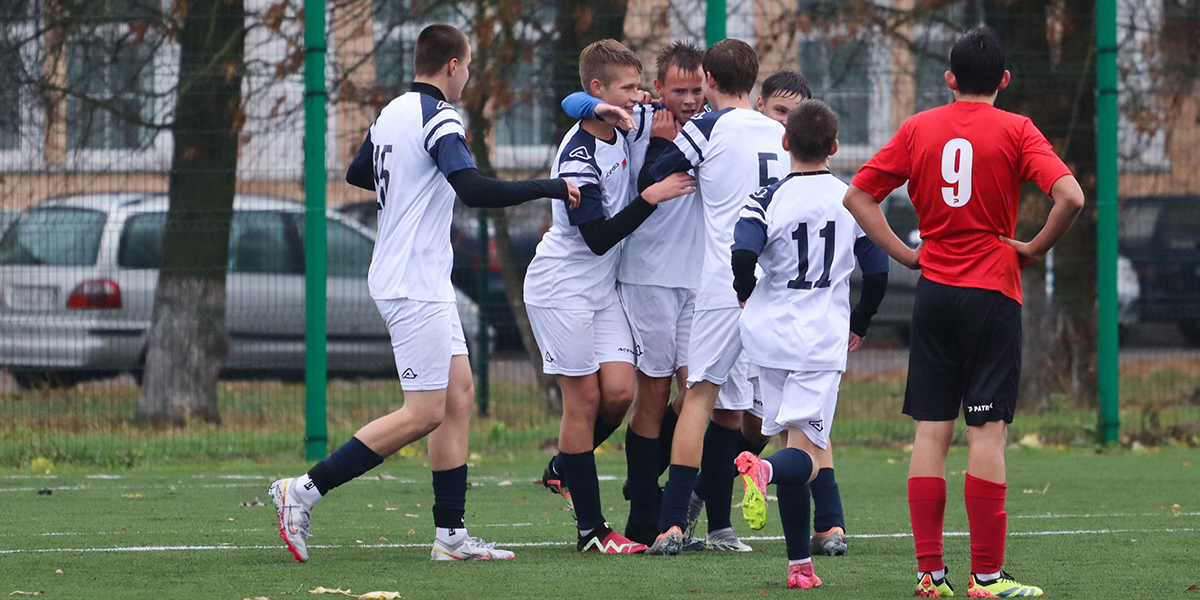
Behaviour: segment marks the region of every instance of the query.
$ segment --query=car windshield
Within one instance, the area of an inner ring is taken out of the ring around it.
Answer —
[[[38,265],[79,266],[95,264],[107,214],[96,210],[58,207],[32,209],[26,212],[11,225],[0,242],[0,265]]]

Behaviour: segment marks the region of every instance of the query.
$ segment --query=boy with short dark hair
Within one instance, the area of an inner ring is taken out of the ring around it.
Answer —
[[[578,209],[553,206],[553,224],[538,245],[525,279],[524,297],[532,329],[543,356],[543,372],[554,375],[562,391],[563,409],[557,464],[570,492],[577,520],[579,551],[608,554],[639,553],[647,548],[613,531],[605,521],[601,508],[594,453],[599,415],[617,429],[631,401],[636,346],[617,292],[617,275],[620,253],[610,251],[654,213],[659,202],[694,191],[692,177],[681,173],[643,190],[641,195],[629,200],[631,190],[628,148],[621,132],[604,121],[585,117],[565,135],[552,167],[552,173],[578,185],[582,197]],[[630,111],[642,94],[638,87],[641,64],[635,55],[619,42],[606,38],[590,45],[579,54],[581,81],[588,93],[611,105]]]
[[[1006,527],[1006,470],[1004,458],[1008,424],[1013,420],[1021,367],[1021,269],[1038,262],[1070,227],[1085,203],[1081,187],[1043,135],[1028,118],[994,108],[995,98],[1010,82],[999,37],[984,25],[969,31],[954,44],[945,81],[956,97],[954,103],[913,115],[856,176],[843,201],[870,237],[893,258],[909,268],[922,270],[914,306],[911,349],[904,412],[917,421],[908,482],[908,495],[918,567],[917,597],[936,597],[954,594],[946,576],[942,539],[946,498],[945,461],[958,413],[964,412],[969,450],[964,494],[970,530],[972,564],[967,593],[972,597],[1042,596],[1042,589],[1017,583],[1003,568]],[[910,249],[890,228],[878,204],[905,180],[918,216],[922,244]],[[1042,230],[1028,243],[1013,241],[1022,183],[1030,180],[1052,197],[1054,205]]]
[[[745,483],[743,515],[754,530],[764,527],[766,516],[766,484],[775,483],[787,547],[789,588],[809,589],[823,583],[813,571],[810,546],[809,486],[821,468],[830,465],[829,440],[841,377],[845,369],[854,313],[874,313],[886,287],[888,259],[865,235],[840,201],[848,186],[828,171],[829,157],[837,151],[837,116],[822,100],[805,100],[790,111],[784,144],[791,157],[791,174],[751,196],[737,222],[731,260],[737,297],[745,307],[739,322],[745,354],[758,369],[764,416],[762,434],[772,435],[786,431],[788,447],[763,460],[751,452],[742,452],[735,461]],[[856,259],[877,293],[864,291],[858,307],[850,311],[849,281]],[[762,278],[755,280],[755,265],[762,265]]]
[[[696,169],[705,226],[704,256],[688,352],[688,392],[673,435],[671,465],[660,512],[659,535],[650,551],[657,554],[674,555],[683,550],[690,501],[705,450],[723,466],[736,455],[740,446],[739,424],[707,432],[714,409],[737,411],[748,409],[753,400],[745,395],[731,399],[738,404],[723,404],[718,397],[742,351],[736,323],[740,312],[728,268],[734,225],[745,198],[757,189],[775,182],[784,174],[783,127],[751,108],[749,94],[757,79],[758,63],[754,49],[740,40],[726,39],[707,49],[702,62],[713,110],[693,117],[668,146],[641,171],[640,188],[671,175]],[[717,470],[716,474],[732,485],[732,472]]]
[[[806,79],[801,73],[787,68],[776,72],[764,80],[760,88],[760,95],[756,102],[757,109],[765,115],[785,125],[790,110],[802,101],[813,97]]]
[[[579,189],[566,180],[501,181],[480,175],[466,146],[464,124],[451,103],[458,100],[468,79],[471,56],[468,37],[450,25],[427,26],[417,38],[413,90],[394,99],[382,110],[346,173],[347,183],[375,192],[379,207],[379,229],[368,277],[370,293],[389,328],[404,400],[403,407],[362,427],[349,441],[301,476],[274,481],[268,489],[277,513],[280,534],[293,557],[302,563],[309,559],[307,544],[312,507],[328,492],[380,465],[387,456],[428,435],[434,494],[433,512],[435,536],[430,559],[450,561],[512,559],[515,554],[468,534],[464,521],[469,429],[474,394],[472,373],[450,278],[453,254],[448,240],[455,197],[470,207],[501,208],[544,197],[579,201]]]

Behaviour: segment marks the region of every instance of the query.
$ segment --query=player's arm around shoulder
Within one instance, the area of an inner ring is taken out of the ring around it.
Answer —
[[[734,243],[731,249],[731,266],[734,277],[733,287],[738,297],[739,303],[743,308],[757,285],[756,268],[759,257],[765,249],[768,239],[769,218],[767,212],[772,196],[782,182],[761,189],[750,196],[740,213],[734,229]]]

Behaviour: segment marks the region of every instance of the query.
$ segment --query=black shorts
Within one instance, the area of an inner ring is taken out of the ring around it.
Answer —
[[[957,419],[961,406],[968,426],[977,426],[994,421],[1012,423],[1020,378],[1022,340],[1021,304],[997,291],[940,284],[921,277],[916,288],[912,328],[909,368],[903,413],[921,421],[949,421]]]

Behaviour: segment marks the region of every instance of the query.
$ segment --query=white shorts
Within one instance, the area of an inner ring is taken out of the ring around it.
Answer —
[[[428,302],[405,299],[388,299],[375,301],[389,331],[401,387],[404,391],[426,391],[446,389],[449,383],[451,356],[468,355],[465,337],[456,304],[452,302]]]
[[[708,381],[717,385],[724,385],[734,365],[742,353],[741,337],[739,323],[741,308],[726,308],[695,311],[692,327],[688,359],[688,387],[700,381]]]
[[[793,371],[761,367],[759,377],[764,409],[762,433],[769,437],[788,429],[800,429],[817,447],[828,449],[830,432],[835,412],[842,371]]]
[[[634,341],[637,358],[636,368],[647,376],[656,378],[671,377],[680,368],[687,365],[687,356],[694,309],[695,291],[683,288],[670,288],[658,286],[618,283],[618,293],[628,318]]]
[[[759,381],[760,366],[749,364],[749,373],[748,377],[751,388],[752,406],[746,412],[755,416],[762,421],[764,413],[761,387]]]
[[[635,363],[634,344],[627,317],[619,301],[615,302],[608,307],[600,310],[572,309],[526,306],[532,330],[542,355],[544,373],[551,375],[583,376],[598,372],[600,364],[610,362]]]
[[[752,384],[749,377],[751,365],[743,353],[735,363],[725,382],[721,387],[713,409],[720,410],[751,410],[754,405],[753,398],[754,394]]]

